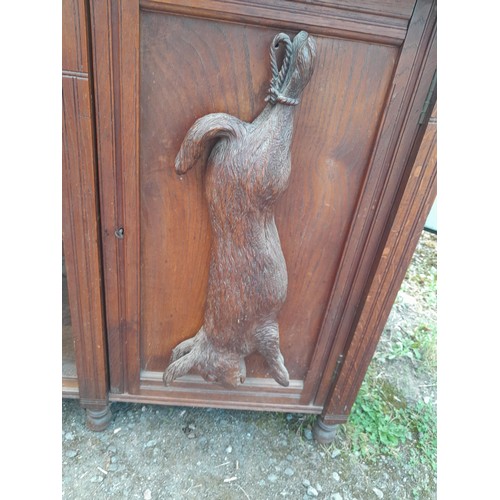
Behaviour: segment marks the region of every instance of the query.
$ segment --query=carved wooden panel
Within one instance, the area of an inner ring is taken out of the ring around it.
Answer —
[[[288,281],[286,266],[274,217],[274,206],[287,187],[291,166],[290,152],[293,134],[294,111],[314,71],[316,41],[302,30],[292,40],[284,33],[276,34],[270,45],[272,78],[266,100],[268,104],[250,124],[225,113],[212,113],[198,119],[187,133],[175,162],[176,173],[182,175],[194,167],[204,169],[205,193],[208,204],[212,238],[208,286],[203,324],[195,335],[176,346],[163,378],[166,386],[195,367],[206,380],[234,387],[246,380],[245,358],[256,351],[265,358],[272,377],[283,386],[289,386],[289,377],[279,345],[278,314],[286,298]],[[280,45],[284,46],[281,65],[277,62]]]
[[[224,112],[250,122],[263,109],[271,75],[269,64],[269,47],[276,30],[145,12],[141,16],[141,163],[141,306],[141,336],[142,370],[162,372],[174,346],[197,331],[202,324],[208,278],[210,247],[210,226],[204,193],[203,172],[200,168],[179,179],[173,168],[176,155],[185,134],[194,121],[208,112]],[[306,374],[324,313],[339,257],[358,198],[397,54],[396,48],[317,36],[317,66],[314,77],[304,92],[295,123],[295,140],[292,146],[292,168],[289,187],[276,206],[276,221],[289,274],[288,296],[280,315],[282,350],[292,379],[302,380]],[[264,361],[252,355],[247,364],[247,377],[269,377],[268,369]]]
[[[343,375],[338,361],[347,352],[366,299],[394,213],[408,180],[407,161],[418,133],[420,112],[435,68],[431,41],[435,35],[435,3],[427,0],[350,2],[299,1],[145,0],[90,0],[96,119],[96,149],[98,157],[111,396],[115,400],[320,412],[328,404],[336,377]],[[289,186],[275,207],[275,218],[288,271],[288,296],[279,314],[280,346],[289,374],[289,387],[277,385],[265,361],[258,355],[247,356],[246,383],[234,389],[224,389],[192,373],[181,377],[165,388],[161,376],[174,348],[197,332],[203,323],[212,243],[203,169],[196,168],[180,178],[174,171],[175,158],[189,129],[197,119],[211,113],[226,113],[249,123],[262,111],[271,75],[268,62],[269,45],[277,32],[285,32],[292,37],[304,28],[317,42],[316,70],[297,107]]]

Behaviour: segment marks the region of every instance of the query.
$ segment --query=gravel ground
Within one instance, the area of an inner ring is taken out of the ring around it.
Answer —
[[[421,499],[436,499],[436,474],[424,466],[406,464],[397,453],[384,455],[367,460],[352,452],[343,425],[331,446],[322,446],[312,440],[311,418],[304,415],[116,403],[112,405],[113,419],[107,430],[97,434],[86,429],[84,412],[76,400],[64,400],[62,406],[62,497],[66,499],[183,499],[191,498],[260,500],[280,498],[302,499],[321,498],[334,500]],[[373,363],[384,377],[394,380],[400,392],[409,400],[436,401],[435,374],[416,369],[413,360],[406,356],[391,360],[388,354],[395,331],[403,332],[418,324],[435,325],[436,317],[435,297],[429,301],[429,293],[419,293],[421,283],[431,274],[436,272],[436,236],[424,232],[386,327]]]

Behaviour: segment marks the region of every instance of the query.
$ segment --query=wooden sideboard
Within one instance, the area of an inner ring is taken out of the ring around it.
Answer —
[[[63,8],[63,283],[68,303],[63,313],[63,397],[79,397],[91,429],[104,429],[111,418],[110,403],[116,401],[312,413],[320,415],[314,432],[318,441],[331,441],[336,425],[346,421],[436,194],[435,130],[427,126],[436,98],[436,3],[428,0],[379,1],[191,0],[63,0]],[[201,168],[181,178],[175,174],[174,161],[185,134],[198,117],[220,111],[251,122],[262,110],[270,79],[269,45],[278,32],[294,35],[305,29],[317,42],[316,70],[298,106],[292,149],[292,169],[289,186],[276,207],[276,221],[288,270],[288,295],[279,317],[281,350],[291,377],[288,388],[276,384],[259,354],[247,357],[247,381],[233,390],[209,383],[196,374],[185,375],[166,388],[161,381],[173,347],[197,331],[202,323],[207,286],[211,237]]]

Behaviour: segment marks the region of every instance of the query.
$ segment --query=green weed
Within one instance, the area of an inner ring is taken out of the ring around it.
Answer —
[[[374,357],[377,361],[383,362],[387,360],[392,360],[403,357],[407,357],[419,367],[428,370],[436,368],[436,343],[437,333],[435,324],[429,325],[425,324],[421,324],[412,331],[407,332],[400,328],[395,329],[392,333],[391,337],[380,345],[381,349],[377,351]]]
[[[299,436],[303,436],[306,429],[312,429],[314,425],[317,415],[313,414],[287,414],[286,418],[289,429],[295,434]]]
[[[437,446],[436,421],[436,411],[434,405],[420,402],[415,405],[408,404],[402,396],[388,382],[377,380],[373,377],[373,370],[369,369],[368,373],[355,401],[348,422],[345,426],[345,433],[351,448],[355,455],[371,460],[382,454],[397,456],[404,449],[408,452],[410,460],[429,466],[436,471],[436,450]]]
[[[435,406],[431,404],[427,404],[420,402],[414,407],[409,409],[408,419],[408,426],[412,433],[414,441],[414,446],[410,450],[410,455],[416,460],[423,464],[431,467],[435,473],[437,470],[437,459],[436,455],[437,449],[437,414]]]
[[[373,457],[381,453],[388,453],[394,448],[407,440],[407,432],[402,415],[403,408],[397,406],[390,402],[390,398],[394,401],[395,396],[400,403],[400,398],[392,393],[391,397],[385,397],[381,385],[370,383],[372,379],[368,377],[363,384],[351,412],[347,427],[347,434],[350,439],[353,452],[357,455],[368,458]]]

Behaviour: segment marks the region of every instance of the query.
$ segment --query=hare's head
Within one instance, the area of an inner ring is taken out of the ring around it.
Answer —
[[[312,77],[316,53],[316,42],[307,32],[301,31],[294,38],[292,42],[288,35],[281,33],[276,36],[273,41],[271,47],[271,64],[273,76],[267,100],[273,104],[277,102],[284,104],[298,104],[300,95]],[[285,52],[281,68],[278,70],[276,59],[276,53],[281,43],[285,46]]]
[[[175,349],[170,363],[164,373],[163,378],[164,384],[168,386],[176,379],[186,374],[192,369],[197,370],[200,375],[207,381],[219,384],[229,388],[233,388],[243,383],[246,377],[246,368],[244,358],[237,353],[215,347],[211,341],[207,338],[205,333],[202,328],[195,337],[183,343],[185,349],[181,349],[176,354]]]
[[[227,388],[233,388],[244,383],[246,376],[246,370],[244,358],[235,353],[227,353],[211,360],[210,365],[199,366],[200,373],[205,380],[221,385]]]

